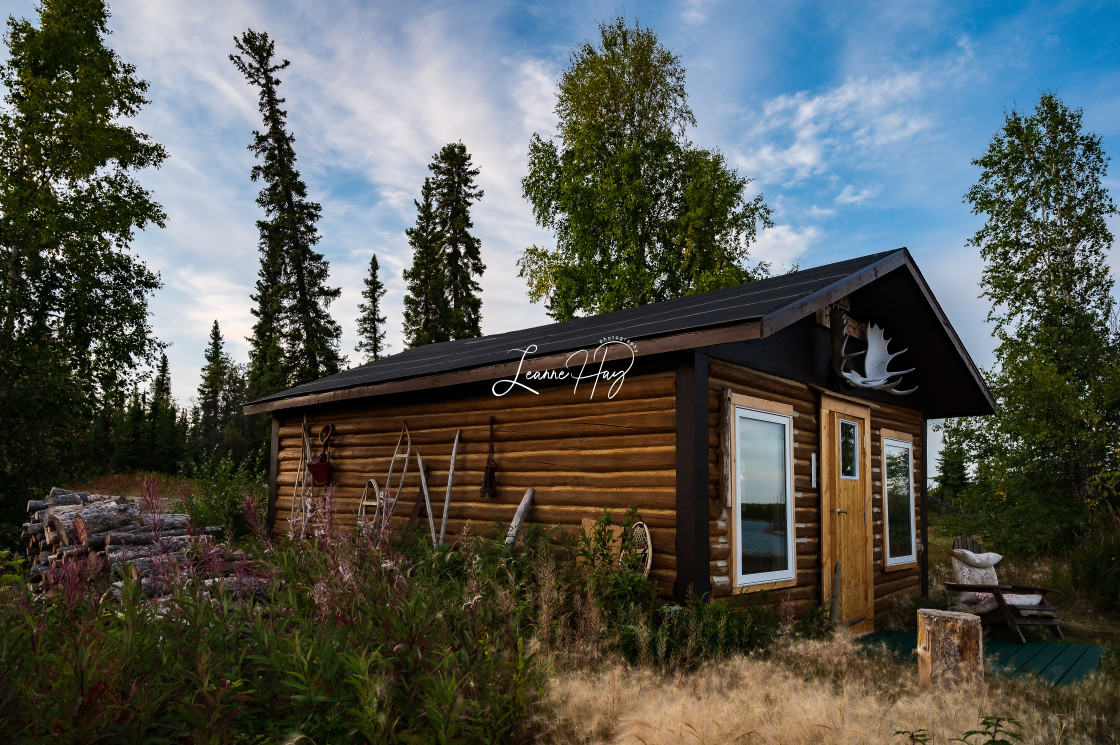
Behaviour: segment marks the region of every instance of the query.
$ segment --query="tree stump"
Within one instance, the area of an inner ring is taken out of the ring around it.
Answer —
[[[974,614],[927,609],[920,609],[918,613],[918,651],[919,683],[922,687],[967,679],[983,679],[982,632],[980,618]]]

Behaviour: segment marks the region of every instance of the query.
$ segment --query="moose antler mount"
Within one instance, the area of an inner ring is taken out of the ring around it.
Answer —
[[[885,336],[885,330],[874,324],[868,324],[866,330],[867,349],[847,353],[847,346],[851,337],[844,312],[834,305],[829,313],[834,355],[834,370],[854,387],[888,392],[893,395],[909,395],[917,390],[917,386],[904,390],[897,390],[905,374],[913,372],[916,368],[899,371],[891,371],[887,367],[894,358],[907,352],[908,348],[893,353],[889,352],[890,339]],[[849,362],[859,356],[863,357],[863,375],[848,368]]]

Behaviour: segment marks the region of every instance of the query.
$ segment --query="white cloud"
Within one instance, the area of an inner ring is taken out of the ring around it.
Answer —
[[[774,227],[761,231],[756,242],[751,248],[751,258],[755,261],[764,261],[772,264],[772,271],[781,272],[790,268],[808,251],[821,235],[820,229],[814,226],[799,228],[786,224],[776,224]]]
[[[804,91],[771,99],[762,106],[760,115],[748,129],[742,141],[761,145],[740,147],[735,157],[737,164],[770,183],[792,184],[834,169],[841,161],[857,158],[864,162],[878,159],[898,145],[912,139],[930,128],[929,118],[918,104],[931,85],[924,73],[911,71],[897,73],[876,79],[862,78],[848,80],[839,86],[816,95]]]
[[[836,204],[850,206],[857,206],[862,204],[869,199],[878,195],[880,191],[880,187],[867,187],[857,192],[853,186],[849,184],[833,199]]]

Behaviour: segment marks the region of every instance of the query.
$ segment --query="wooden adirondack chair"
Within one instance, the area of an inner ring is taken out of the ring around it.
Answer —
[[[1047,602],[1044,596],[1048,593],[1061,593],[1056,589],[1016,585],[1001,584],[996,580],[994,566],[987,570],[993,582],[986,584],[961,581],[946,583],[946,588],[951,592],[991,594],[991,598],[982,601],[972,606],[965,605],[955,606],[951,610],[963,610],[974,613],[980,617],[983,626],[1006,622],[1018,637],[1021,643],[1027,643],[1019,627],[1023,625],[1038,625],[1048,627],[1052,634],[1059,639],[1063,638],[1058,621],[1059,611]],[[954,540],[953,549],[964,549],[975,554],[984,554],[986,549],[976,540],[969,537],[959,537]],[[1024,605],[1013,602],[1021,599],[1014,596],[1023,594],[1042,595],[1038,603]],[[956,571],[958,580],[964,579]]]

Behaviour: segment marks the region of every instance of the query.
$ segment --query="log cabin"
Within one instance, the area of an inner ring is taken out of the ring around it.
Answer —
[[[993,397],[908,251],[904,247],[706,293],[514,332],[426,345],[251,402],[243,412],[271,414],[270,519],[275,533],[288,532],[305,434],[332,424],[330,479],[339,513],[355,515],[369,478],[382,485],[404,425],[424,462],[436,525],[440,522],[456,432],[460,432],[447,517],[448,531],[510,521],[528,487],[536,490],[527,523],[578,531],[582,519],[635,506],[652,534],[652,577],[667,595],[705,594],[720,602],[836,601],[840,620],[857,631],[871,630],[874,617],[900,598],[928,591],[926,496],[928,420],[995,413]],[[420,486],[415,462],[400,493],[409,505]],[[495,489],[483,489],[489,463]]]

